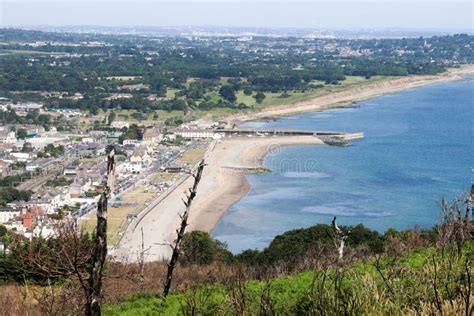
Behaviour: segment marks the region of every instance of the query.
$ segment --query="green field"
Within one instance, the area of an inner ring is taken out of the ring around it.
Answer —
[[[307,100],[329,93],[339,92],[351,87],[362,86],[368,84],[395,78],[393,77],[375,76],[369,79],[355,76],[347,76],[345,81],[341,81],[341,85],[324,85],[323,87],[315,89],[309,89],[305,92],[297,91],[287,91],[287,96],[283,98],[282,93],[265,93],[266,97],[260,105],[255,100],[255,92],[250,96],[245,95],[242,90],[235,93],[237,98],[236,104],[244,103],[249,109],[242,110],[234,108],[221,108],[217,107],[207,111],[196,109],[191,115],[185,116],[184,111],[169,111],[159,110],[155,111],[158,115],[158,119],[153,119],[153,114],[149,114],[146,120],[139,121],[131,117],[136,110],[114,110],[117,115],[116,120],[126,120],[132,123],[141,124],[152,124],[155,122],[163,122],[170,118],[177,117],[184,118],[188,121],[205,117],[215,120],[234,114],[251,111],[258,111],[266,108],[286,105]],[[218,103],[221,98],[218,91],[209,91],[204,95],[210,98],[209,102]],[[166,98],[173,99],[180,90],[176,89],[167,89]],[[223,84],[231,78],[224,77],[220,79]],[[188,79],[187,85],[195,79]],[[315,81],[313,84],[322,84],[322,82]],[[111,110],[107,110],[104,115],[108,115]]]
[[[119,205],[108,208],[108,224],[107,237],[110,245],[116,245],[120,240],[120,234],[127,228],[127,216],[133,214],[137,214],[145,207],[145,203],[156,197],[156,193],[153,187],[145,188],[141,186],[137,186],[127,191],[121,195],[123,205]],[[97,221],[96,218],[96,213],[95,211],[91,213],[88,219],[82,222],[82,227],[89,232],[93,232],[96,226]]]
[[[193,166],[194,165],[203,159],[206,149],[204,148],[193,148],[195,149],[190,149],[183,153],[176,161],[177,163],[181,164],[185,164]]]
[[[166,90],[166,98],[170,99],[174,99],[176,95],[177,92],[181,90],[169,88]]]
[[[305,272],[292,276],[282,277],[265,281],[234,282],[224,285],[205,285],[182,292],[169,295],[167,299],[163,299],[156,293],[147,293],[130,296],[117,305],[107,305],[104,310],[104,315],[267,315],[373,315],[440,314],[441,310],[445,315],[464,314],[466,301],[462,299],[469,295],[472,282],[474,252],[474,243],[470,241],[464,245],[462,256],[442,254],[434,248],[428,248],[403,257],[382,259],[377,261],[358,263],[338,268],[323,269],[317,272]]]
[[[113,110],[115,112],[116,114],[116,121],[123,121],[123,120],[127,121],[131,123],[140,123],[140,122],[132,117],[133,112],[134,113],[138,111],[134,110],[125,110],[121,109],[123,110]],[[158,121],[164,121],[169,118],[174,117],[180,117],[184,116],[183,111],[177,111],[175,110],[171,111],[159,110],[155,110],[157,111],[153,111],[153,113],[157,112],[158,116],[157,122]],[[150,121],[155,121],[153,118],[153,114],[150,114],[146,120],[142,120],[141,122]],[[103,115],[108,116],[108,115],[112,110],[109,110],[105,111]]]
[[[236,94],[237,99],[236,104],[243,103],[250,107],[252,107],[257,110],[263,108],[284,105],[290,104],[301,101],[308,100],[321,95],[344,90],[350,87],[360,86],[394,78],[395,77],[375,76],[369,79],[365,79],[364,77],[354,76],[347,76],[345,80],[340,82],[340,85],[325,85],[324,87],[316,89],[309,89],[305,92],[297,91],[288,91],[289,97],[281,97],[283,93],[265,93],[266,97],[261,104],[258,104],[254,98],[255,92],[250,96],[245,95],[242,91],[238,91]],[[221,98],[217,92],[209,92],[205,95],[211,97],[211,102],[218,102]],[[324,82],[315,81],[313,84],[323,84]],[[222,80],[227,80],[230,78],[223,78]]]

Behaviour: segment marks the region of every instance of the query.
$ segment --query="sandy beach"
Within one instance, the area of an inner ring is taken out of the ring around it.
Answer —
[[[188,231],[195,230],[212,231],[220,219],[229,208],[247,194],[250,188],[244,171],[238,168],[255,168],[262,167],[263,159],[268,152],[278,151],[281,146],[298,145],[322,145],[322,141],[312,136],[296,136],[294,137],[273,137],[231,138],[220,140],[206,158],[207,166],[204,171],[202,180],[198,189],[198,194],[191,208],[189,222]],[[170,245],[175,238],[180,221],[179,215],[185,210],[182,201],[185,192],[192,184],[191,177],[180,185],[158,204],[137,223],[132,223],[128,228],[119,246],[113,253],[119,260],[129,260],[136,261],[141,248],[141,231],[143,230],[145,248],[149,248],[146,255],[146,261],[166,259],[172,254]],[[229,119],[237,121],[255,120],[261,118],[287,115],[302,112],[317,111],[347,105],[353,102],[429,84],[462,79],[461,73],[474,72],[474,65],[458,68],[438,76],[415,76],[405,77],[348,89],[344,91],[320,96],[313,99],[275,108],[269,108],[261,112],[236,116]]]
[[[453,68],[443,74],[430,76],[408,76],[355,87],[339,92],[322,95],[309,100],[298,102],[284,106],[270,107],[259,112],[234,116],[229,119],[238,122],[261,119],[268,117],[275,117],[288,115],[298,113],[320,111],[327,109],[347,106],[356,102],[383,95],[406,90],[430,84],[459,80],[463,79],[462,74],[474,72],[474,65],[466,65],[459,68]]]
[[[248,193],[250,187],[243,168],[255,168],[262,167],[263,160],[267,153],[273,153],[278,152],[281,146],[300,145],[323,145],[323,141],[313,136],[298,136],[296,137],[241,137],[225,139],[218,141],[214,148],[206,158],[207,165],[204,170],[202,180],[198,188],[198,193],[190,212],[188,231],[195,230],[212,231],[227,209]],[[119,260],[127,260],[136,261],[141,248],[141,230],[143,229],[145,248],[149,248],[146,257],[147,261],[159,260],[168,257],[171,253],[170,245],[176,237],[175,231],[179,226],[180,220],[179,215],[185,210],[182,201],[185,191],[193,184],[190,177],[180,185],[167,197],[161,202],[136,225],[132,223],[126,232],[118,248],[112,253]]]

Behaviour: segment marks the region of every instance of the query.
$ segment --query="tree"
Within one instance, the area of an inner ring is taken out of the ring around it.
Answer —
[[[19,129],[16,133],[16,137],[19,139],[25,139],[27,136],[27,131],[24,129]]]
[[[338,255],[339,260],[342,260],[344,251],[345,243],[349,236],[351,232],[350,230],[346,232],[339,228],[339,227],[336,222],[336,217],[334,217],[332,221],[333,236],[333,240],[335,245],[337,249]]]
[[[243,92],[244,92],[244,94],[248,96],[252,95],[252,89],[248,87],[246,87]]]
[[[4,206],[8,203],[15,201],[25,201],[25,202],[29,200],[33,192],[29,191],[24,191],[18,190],[14,188],[3,187],[1,188],[0,189],[0,206]]]
[[[37,117],[37,122],[42,125],[45,125],[50,123],[50,116],[48,115],[42,114]]]
[[[17,162],[10,164],[10,168],[13,170],[22,170],[26,168],[26,162],[17,161]]]
[[[193,201],[197,193],[197,188],[201,179],[203,170],[205,165],[204,160],[202,160],[197,168],[196,172],[192,176],[194,179],[193,187],[189,188],[189,196],[188,194],[185,202],[184,200],[185,210],[181,217],[181,224],[179,230],[177,230],[177,237],[174,244],[173,249],[172,255],[168,263],[168,267],[163,291],[163,295],[165,298],[168,294],[171,286],[173,272],[178,260],[179,255],[181,251],[181,244],[184,237],[186,226],[187,228],[188,222],[187,224],[190,209]]]
[[[0,224],[0,238],[4,237],[4,235],[5,237],[7,233],[7,229],[4,225]]]
[[[261,104],[266,97],[264,93],[262,92],[258,92],[255,96],[256,102],[260,104]]]
[[[223,99],[228,101],[231,102],[235,102],[237,99],[235,95],[235,93],[231,86],[225,85],[220,88],[219,93]]]
[[[91,115],[97,115],[99,111],[99,107],[97,105],[93,105],[89,107],[89,111]]]
[[[108,121],[108,125],[112,125],[111,124],[116,118],[116,113],[113,111],[111,111],[108,116],[107,123]]]
[[[108,153],[107,170],[107,175],[103,187],[103,191],[100,196],[97,208],[97,226],[96,226],[94,242],[95,243],[91,258],[91,263],[89,270],[88,286],[86,288],[86,294],[85,315],[101,315],[102,285],[102,280],[104,267],[107,255],[107,206],[109,197],[113,193],[115,185],[115,163],[114,150],[112,150]]]
[[[212,239],[210,235],[206,232],[200,231],[194,231],[186,234],[183,239],[181,250],[182,252],[182,263],[187,264],[196,264],[200,265],[204,264],[208,264],[216,260],[228,261],[233,255],[227,250],[227,245],[217,240]]]

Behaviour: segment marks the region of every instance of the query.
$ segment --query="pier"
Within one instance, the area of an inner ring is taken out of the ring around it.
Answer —
[[[214,132],[223,134],[222,133],[226,136],[234,136],[232,135],[245,136],[249,135],[254,136],[342,136],[346,133],[335,131],[312,131],[296,130],[274,129],[268,129],[246,128],[237,128],[235,129],[219,129]]]
[[[235,129],[220,129],[213,131],[217,134],[219,134],[223,137],[243,136],[252,137],[261,137],[284,136],[312,136],[317,137],[327,144],[332,145],[347,145],[348,142],[352,140],[362,139],[365,135],[361,132],[357,133],[346,133],[338,131],[310,131],[298,130],[276,129],[241,128],[237,128]]]

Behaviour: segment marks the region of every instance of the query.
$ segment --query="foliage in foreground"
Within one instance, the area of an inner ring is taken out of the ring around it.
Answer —
[[[402,257],[376,258],[369,262],[357,263],[347,266],[340,265],[332,268],[322,267],[316,271],[306,272],[291,276],[261,281],[242,281],[238,277],[231,280],[224,285],[206,285],[171,295],[165,300],[152,293],[129,296],[121,304],[105,307],[105,315],[147,315],[152,314],[175,315],[209,315],[213,314],[226,315],[238,314],[285,315],[296,314],[313,315],[322,313],[327,315],[346,314],[393,314],[441,313],[463,315],[471,315],[473,306],[472,280],[474,253],[474,242],[470,241],[464,244],[461,255],[454,251],[438,250],[434,248],[427,248]]]
[[[102,294],[109,307],[107,311],[113,314],[250,314],[410,314],[420,311],[425,314],[472,314],[472,262],[474,254],[473,225],[469,218],[470,208],[464,206],[465,198],[461,197],[450,203],[442,201],[442,223],[427,231],[421,232],[417,229],[400,232],[389,230],[383,235],[360,226],[339,228],[351,231],[343,258],[337,254],[337,239],[332,238],[325,225],[290,231],[278,236],[264,251],[254,251],[244,256],[230,256],[224,244],[213,240],[206,233],[196,232],[188,234],[183,242],[183,255],[173,277],[172,296],[164,300],[158,294],[167,269],[167,262],[152,262],[144,264],[108,261]],[[7,306],[5,314],[27,313],[33,315],[72,313],[82,314],[85,297],[81,293],[81,281],[87,271],[83,270],[90,258],[89,237],[67,225],[58,231],[57,238],[28,240],[15,238],[9,245],[10,253],[0,263],[0,274],[17,279],[17,284],[9,283],[0,289],[0,305]]]

